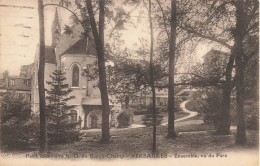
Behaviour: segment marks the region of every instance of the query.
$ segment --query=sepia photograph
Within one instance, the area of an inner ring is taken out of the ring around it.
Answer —
[[[156,166],[161,165],[204,166],[213,165],[259,166],[259,0],[253,0],[0,0],[0,166],[82,166],[103,165],[110,166],[123,165],[127,166],[144,165]]]

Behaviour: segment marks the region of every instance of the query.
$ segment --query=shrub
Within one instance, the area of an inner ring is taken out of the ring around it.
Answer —
[[[187,97],[181,96],[181,100],[183,101],[187,100]]]
[[[6,92],[8,93],[1,93],[0,101],[1,121],[0,125],[1,129],[1,148],[4,149],[25,149],[27,145],[32,145],[37,142],[38,132],[39,127],[37,127],[37,122],[35,118],[31,113],[31,106],[29,101],[24,98],[24,96],[17,95],[16,93],[12,93]]]
[[[48,133],[48,139],[50,140],[48,140],[50,144],[59,144],[72,143],[76,142],[80,140],[80,133],[77,131],[73,131],[69,130],[67,131],[61,131],[58,133]]]
[[[143,123],[146,127],[153,126],[153,111],[150,106],[148,109],[147,115],[146,113],[143,118]],[[156,125],[160,125],[163,119],[163,116],[158,109],[157,107],[156,110]]]
[[[163,106],[159,106],[161,107],[158,107],[157,111],[158,109],[158,112],[162,113],[165,112],[163,113],[167,112],[167,107]],[[146,111],[146,114],[150,112],[148,111],[150,110]]]
[[[19,126],[18,125],[10,124],[2,124],[1,127],[1,147],[5,149],[12,149],[14,148],[21,149],[21,147],[26,146],[21,138],[21,136],[22,132],[20,128],[18,129]]]
[[[221,108],[221,92],[219,91],[208,91],[207,94],[207,98],[205,98],[205,103],[203,104],[201,104],[200,110],[203,110],[204,114],[204,122],[207,123],[212,123],[216,126],[218,122],[218,115]]]
[[[37,117],[31,116],[31,119],[29,120],[24,124],[23,125],[19,124],[14,124],[11,122],[10,121],[1,125],[1,145],[3,149],[17,149],[21,150],[27,148],[28,148],[28,146],[38,145],[39,143],[38,139],[39,135],[39,125]]]
[[[193,99],[191,100],[186,104],[186,108],[191,111],[202,113],[204,112],[205,106],[206,104],[207,106],[207,103],[201,99]]]
[[[64,122],[60,125],[63,125],[62,129],[60,129],[57,133],[57,130],[55,130],[56,126],[55,124],[49,123],[48,126],[48,140],[50,144],[57,144],[72,143],[78,141],[79,141],[80,134],[79,131],[78,126],[80,125],[81,121],[70,123],[72,122],[66,122],[62,121]]]
[[[123,127],[127,127],[131,124],[132,120],[132,114],[128,112],[124,111],[120,113],[117,118],[119,126],[118,124],[118,127],[123,128]]]
[[[134,115],[144,115],[148,113],[148,111],[134,111],[134,113],[133,111]]]
[[[245,126],[249,129],[254,130],[258,130],[259,126],[259,111],[258,113],[259,108],[253,104],[248,107],[250,108],[246,108],[245,106],[246,116],[246,125],[248,126]]]
[[[30,119],[28,121],[24,126],[24,129],[23,134],[26,135],[26,139],[28,140],[28,144],[33,145],[38,145],[39,143],[40,127],[39,117],[35,115],[32,115]]]

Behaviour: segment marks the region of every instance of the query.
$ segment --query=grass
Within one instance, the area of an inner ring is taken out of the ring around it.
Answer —
[[[222,136],[216,135],[211,131],[206,132],[206,130],[211,130],[212,126],[203,124],[199,125],[191,125],[176,127],[176,131],[178,132],[178,137],[174,139],[167,139],[167,126],[157,126],[157,153],[170,155],[175,153],[182,154],[192,154],[190,153],[200,154],[209,152],[211,153],[224,152],[237,151],[248,150],[253,151],[257,150],[258,144],[258,132],[249,130],[247,133],[247,144],[243,147],[235,145],[235,133],[233,132],[227,136]],[[132,154],[152,154],[151,148],[152,142],[152,126],[147,128],[125,129],[115,130],[111,130],[111,142],[108,144],[104,144],[100,142],[101,135],[100,131],[84,133],[81,141],[69,144],[57,145],[53,145],[49,147],[50,154],[60,155],[69,154],[76,154],[80,156],[85,155],[89,156],[90,155],[98,157],[106,156],[108,154],[118,154],[126,156],[130,159]],[[192,131],[205,130],[205,132],[194,132]],[[101,159],[99,158],[91,158],[94,159]],[[104,159],[109,159],[107,158],[101,158]]]
[[[258,130],[247,130],[247,144],[244,146],[239,146],[235,145],[235,131],[232,131],[230,135],[222,136],[214,134],[214,126],[206,124],[191,124],[190,122],[203,119],[202,113],[186,121],[186,125],[179,125],[183,122],[178,122],[175,128],[178,135],[175,139],[167,139],[167,126],[157,126],[157,153],[162,154],[172,155],[176,153],[181,154],[189,154],[193,153],[197,154],[210,153],[241,151],[251,151],[255,152],[258,151],[258,142],[259,134]],[[105,157],[109,154],[129,156],[125,158],[131,158],[131,155],[142,154],[152,154],[151,148],[152,146],[152,137],[153,127],[147,127],[145,128],[138,128],[118,129],[110,130],[111,136],[111,142],[106,144],[100,142],[101,136],[100,130],[83,133],[80,141],[74,143],[59,145],[53,145],[49,146],[49,153],[57,155],[72,154],[76,154],[80,156],[85,155],[89,156],[92,155],[94,159],[110,159]],[[176,119],[181,117],[186,116],[183,112],[176,112]],[[26,152],[18,152],[21,154]]]
[[[258,109],[259,111],[259,105],[258,101],[252,100],[245,100],[244,107],[245,120],[247,125],[247,129],[258,129],[259,123],[258,125],[259,118],[259,114]],[[200,113],[199,116],[194,117],[189,120],[193,120],[199,117],[203,119],[203,105],[207,104],[206,103],[206,102],[199,98],[197,99],[192,98],[186,105],[186,108],[191,111],[199,112]],[[236,103],[235,99],[231,99],[230,106],[230,113],[231,125],[236,126],[237,124],[236,104]]]
[[[142,119],[144,115],[134,115],[133,118],[133,123],[136,124],[143,124],[143,120]],[[175,112],[175,119],[178,119],[186,116],[189,115],[189,114],[182,111],[177,111],[179,112]],[[168,122],[168,113],[163,112],[163,114],[162,112],[163,118],[162,123]]]
[[[74,144],[61,145],[49,147],[52,153],[65,153],[94,154],[98,155],[115,154],[119,154],[129,156],[132,154],[140,154],[151,153],[152,128],[138,128],[136,129],[132,129],[116,131],[111,131],[112,140],[110,144],[101,144],[99,141],[100,133],[87,133],[85,138],[81,141]],[[167,127],[159,126],[157,132],[157,141],[158,153],[163,154],[172,154],[176,152],[181,153],[191,153],[216,152],[231,151],[241,149],[241,147],[234,145],[235,136],[233,132],[230,136],[221,136],[215,135],[211,132],[183,132],[194,130],[192,126],[188,126],[177,130],[182,131],[177,138],[173,140],[166,138],[167,134]],[[248,131],[248,144],[242,148],[247,149],[256,149],[257,147],[258,134],[252,131]]]

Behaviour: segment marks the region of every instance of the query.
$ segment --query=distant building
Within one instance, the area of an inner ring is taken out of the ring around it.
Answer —
[[[209,64],[215,62],[216,64],[216,62],[220,64],[221,64],[221,66],[225,65],[229,57],[228,54],[222,51],[217,50],[213,49],[212,49],[203,56],[202,57],[204,61],[204,64]]]
[[[186,98],[190,97],[198,91],[196,89],[192,89],[186,88],[185,89],[181,89],[175,96],[177,100],[178,99]]]
[[[204,70],[207,71],[208,75],[208,77],[214,77],[218,78],[219,76],[223,75],[224,71],[226,70],[226,66],[228,62],[228,59],[229,57],[227,53],[217,50],[212,49],[202,57],[204,61],[202,65],[203,65]]]
[[[151,92],[148,93],[143,91],[142,92],[138,92],[135,96],[131,97],[131,100],[129,102],[129,106],[138,106],[147,107],[151,105],[152,103],[152,96]],[[162,89],[164,90],[156,90],[156,105],[159,106],[167,106],[168,100],[168,90],[166,89]]]
[[[29,77],[16,76],[10,75],[11,76],[7,76],[4,78],[0,79],[0,92],[7,92],[14,93],[20,96],[23,96],[26,100],[31,101],[31,78]]]

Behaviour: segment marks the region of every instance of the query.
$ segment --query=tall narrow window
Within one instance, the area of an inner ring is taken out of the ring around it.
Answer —
[[[71,120],[72,124],[73,122],[77,122],[78,121],[77,116],[77,111],[75,110],[71,110],[70,112]]]
[[[72,87],[78,87],[79,85],[79,68],[76,66],[73,67],[72,76]]]
[[[10,80],[10,85],[13,86],[14,86],[15,82],[15,80],[13,79]]]

